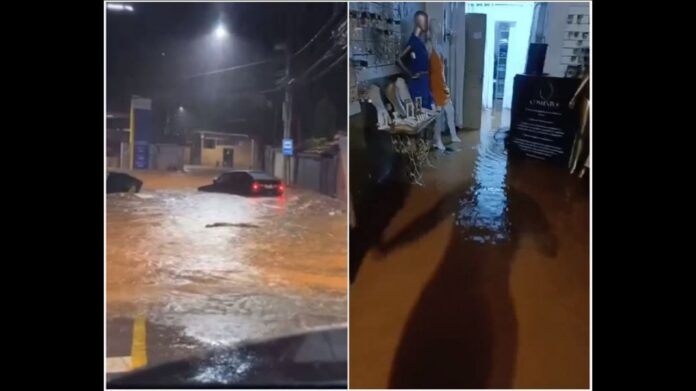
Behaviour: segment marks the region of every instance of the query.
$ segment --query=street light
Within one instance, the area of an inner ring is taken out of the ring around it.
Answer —
[[[184,108],[183,106],[179,106],[178,111],[180,112],[184,112]]]
[[[215,37],[220,40],[227,38],[228,34],[227,30],[224,25],[221,23],[215,28],[214,33]]]
[[[106,8],[107,6],[107,10],[116,11],[122,11],[133,12],[134,10],[132,6],[127,4],[107,3]]]

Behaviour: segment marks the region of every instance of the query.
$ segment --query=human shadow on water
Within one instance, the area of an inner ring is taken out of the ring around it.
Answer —
[[[400,182],[387,182],[373,185],[366,193],[360,203],[355,205],[355,209],[357,225],[350,228],[350,282],[354,282],[364,258],[369,249],[377,245],[382,234],[392,219],[402,207],[410,187]]]
[[[454,229],[443,257],[431,280],[425,286],[406,323],[392,366],[390,388],[512,388],[517,345],[517,321],[509,285],[511,264],[521,239],[527,236],[534,239],[540,253],[553,258],[556,252],[556,238],[538,204],[528,195],[505,186],[505,172],[500,179],[495,172],[502,168],[483,162],[475,176],[474,186],[461,186],[448,193],[437,202],[435,206],[418,217],[399,233],[379,246],[379,251],[386,253],[429,232],[441,221],[455,214]]]
[[[355,225],[351,224],[350,233],[350,279],[351,283],[355,280],[365,255],[369,249],[377,245],[382,234],[392,219],[403,206],[411,186],[404,179],[404,161],[394,150],[391,138],[388,132],[378,130],[376,126],[377,120],[376,110],[372,104],[362,104],[361,114],[351,118],[351,142],[362,146],[351,148],[350,177],[352,206],[355,218]]]

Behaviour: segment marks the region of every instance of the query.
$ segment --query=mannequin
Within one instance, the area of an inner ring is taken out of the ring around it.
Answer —
[[[385,89],[385,95],[394,108],[393,118],[389,118],[388,112],[385,107],[384,114],[378,114],[378,116],[386,114],[389,121],[386,123],[398,126],[403,126],[416,127],[419,121],[421,121],[427,116],[424,114],[416,114],[414,104],[409,92],[407,85],[403,78],[397,78],[397,80],[388,84]],[[378,96],[379,91],[377,87],[373,85],[370,89],[369,95],[374,102],[373,96]],[[384,107],[383,100],[381,105]]]
[[[414,102],[417,98],[421,98],[423,108],[428,109],[433,109],[428,72],[429,74],[429,61],[428,52],[425,43],[425,36],[428,30],[428,16],[424,11],[419,11],[414,14],[415,29],[402,53],[397,59],[397,65],[401,68],[403,72],[409,76],[408,87],[411,96]],[[404,65],[402,58],[407,55],[410,55],[411,60],[408,67]]]
[[[383,102],[380,91],[379,87],[375,85],[371,85],[368,90],[368,96],[371,102],[375,107],[377,111],[378,129],[383,130],[389,128],[390,119],[389,114]]]
[[[398,77],[395,83],[397,97],[403,105],[406,111],[406,118],[415,117],[415,109],[414,102],[404,79]]]
[[[442,29],[437,19],[431,19],[429,26],[429,31],[427,45],[430,55],[430,83],[431,91],[435,106],[437,110],[444,110],[446,119],[446,123],[449,129],[452,142],[461,142],[456,132],[454,107],[450,98],[450,90],[446,83],[445,72],[442,53],[443,38]],[[438,129],[436,132],[436,141],[441,145],[441,135]]]
[[[406,117],[406,110],[397,95],[395,82],[391,82],[386,86],[385,91],[385,95],[393,107],[395,116]]]

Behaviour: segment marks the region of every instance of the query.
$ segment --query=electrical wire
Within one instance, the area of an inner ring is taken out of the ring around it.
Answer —
[[[281,61],[286,59],[280,57],[268,59],[234,66],[187,76],[183,79],[189,79],[217,74],[239,70],[269,63]],[[291,56],[295,56],[299,54],[309,47],[320,36],[325,32],[342,13],[337,9],[329,19],[314,35],[310,40]],[[303,79],[320,64],[332,56],[327,53],[309,67],[299,79]],[[283,85],[259,92],[263,93],[276,91],[285,87]],[[326,70],[320,73],[321,77],[341,59],[338,59],[329,65]],[[334,28],[339,30],[346,23],[345,21]],[[334,42],[334,46],[327,52],[331,52],[336,46]],[[312,78],[312,81],[317,79],[319,76]],[[344,45],[342,49],[345,52],[346,47]],[[340,57],[345,58],[345,54]],[[288,84],[287,80],[284,84]]]
[[[227,68],[217,69],[210,71],[184,77],[184,79],[192,79],[198,77],[214,75],[221,73],[229,72],[252,67],[257,65],[261,65],[283,60],[281,57],[252,62],[245,64],[232,66]],[[293,54],[294,57],[299,54],[311,45],[331,24],[339,13],[334,13],[330,20],[323,26],[317,32],[305,45]]]
[[[263,60],[245,64],[232,66],[232,67],[225,68],[192,75],[183,78],[188,79],[216,74],[237,70],[247,68],[254,66],[263,64],[270,63],[282,60],[282,58],[270,58],[272,59]]]
[[[274,62],[284,60],[284,58],[278,57],[265,60],[258,61],[240,65],[236,65],[231,67],[205,72],[184,77],[184,79],[188,79],[228,72]],[[310,46],[334,21],[341,13],[339,12],[335,12],[332,16],[305,45],[292,55],[296,56]]]
[[[347,56],[347,52],[345,52],[321,72],[317,75],[315,76],[311,79],[308,81],[312,82],[317,80],[323,76],[330,70],[334,67],[342,61],[340,60],[345,60]]]
[[[334,20],[342,13],[337,11],[333,13],[333,14],[330,18],[315,34],[309,41],[293,54],[293,56],[296,56],[310,46],[327,28],[331,26],[334,21]]]
[[[336,49],[340,49],[338,51],[343,53],[345,56],[347,47],[344,45],[340,47],[341,43],[334,41],[332,47],[327,50],[324,55],[307,68],[303,74],[297,79],[301,79],[300,80],[304,79],[314,70],[325,61],[330,59],[336,53]]]

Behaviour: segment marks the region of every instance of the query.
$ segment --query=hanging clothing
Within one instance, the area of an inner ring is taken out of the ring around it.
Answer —
[[[430,57],[430,85],[432,96],[436,106],[443,107],[449,98],[449,89],[447,86],[445,79],[445,71],[444,64],[440,55],[436,50],[432,50]]]
[[[429,60],[428,51],[423,41],[412,33],[407,44],[411,49],[411,60],[409,64],[410,71],[412,75],[419,75],[419,77],[408,80],[409,91],[415,104],[416,97],[421,97],[423,108],[432,109],[432,98],[430,88],[430,79],[428,75],[429,69]]]

